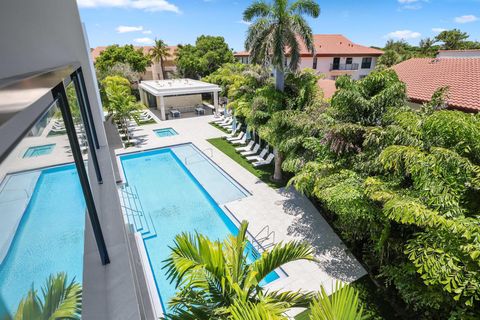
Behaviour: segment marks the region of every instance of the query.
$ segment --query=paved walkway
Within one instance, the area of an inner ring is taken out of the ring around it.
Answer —
[[[330,293],[336,279],[348,282],[353,281],[367,274],[359,262],[350,254],[345,246],[309,200],[304,196],[291,189],[273,189],[253,175],[230,158],[210,144],[206,139],[223,136],[225,134],[208,123],[213,120],[213,116],[201,116],[201,117],[161,122],[157,124],[142,126],[136,132],[141,144],[132,148],[115,150],[117,154],[139,150],[149,149],[190,142],[194,144],[208,155],[212,154],[211,159],[250,192],[251,196],[224,205],[240,220],[246,220],[250,222],[249,229],[250,233],[255,235],[267,224],[275,233],[275,241],[303,240],[307,241],[314,246],[318,262],[296,262],[286,265],[284,270],[289,276],[275,281],[267,286],[272,289],[297,290],[318,290],[322,284]],[[158,138],[152,130],[170,127],[179,132],[177,136]]]

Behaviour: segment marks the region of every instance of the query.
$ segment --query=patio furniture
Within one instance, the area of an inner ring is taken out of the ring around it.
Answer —
[[[244,134],[242,138],[239,140],[230,141],[230,143],[234,145],[241,144],[246,144],[247,140],[247,136]]]
[[[236,132],[241,129],[242,125],[243,124],[239,123],[235,126],[235,130],[232,131],[232,125],[229,126],[224,129],[226,130],[232,134],[235,132]]]
[[[240,140],[244,137],[245,133],[243,131],[241,132],[235,137],[226,138],[228,139],[226,140],[231,142],[233,141]]]
[[[238,152],[251,151],[254,146],[255,143],[252,139],[247,146],[243,147],[238,147],[234,149]]]
[[[260,148],[260,144],[254,144],[256,145],[252,148],[254,149],[244,151],[240,153],[241,155],[246,157],[248,156],[252,156],[257,154]]]
[[[274,154],[272,153],[270,153],[265,160],[258,161],[253,163],[253,166],[256,167],[257,167],[265,165],[270,165],[274,158]]]
[[[226,123],[222,124],[220,124],[221,127],[226,128],[230,127],[234,120],[232,119],[234,118],[229,118],[231,119],[228,119]]]
[[[181,112],[180,111],[176,109],[172,109],[171,111],[170,109],[170,115],[171,113],[172,117],[176,118],[181,116]]]
[[[199,106],[195,108],[195,111],[197,115],[205,115],[205,109],[203,107]]]
[[[268,146],[266,146],[261,152],[259,155],[250,156],[246,157],[247,160],[251,162],[263,161],[265,157],[268,152]]]

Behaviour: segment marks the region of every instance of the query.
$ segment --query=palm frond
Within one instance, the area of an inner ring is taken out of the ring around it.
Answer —
[[[362,320],[363,309],[360,305],[360,302],[358,298],[358,293],[354,288],[337,281],[335,287],[335,292],[331,295],[329,297],[322,285],[319,296],[310,306],[311,311],[310,320],[335,320],[339,319],[346,320]]]
[[[313,248],[308,243],[297,241],[293,241],[284,244],[282,243],[276,244],[271,250],[264,252],[258,260],[251,264],[251,269],[256,275],[256,279],[259,283],[270,273],[279,267],[290,262],[300,260],[306,260],[315,261],[313,254]]]
[[[295,13],[302,15],[308,15],[314,18],[317,18],[320,14],[320,7],[316,1],[312,0],[297,0],[290,6],[290,10]]]
[[[250,21],[255,18],[268,16],[271,10],[271,8],[269,4],[262,0],[259,0],[254,2],[244,11],[243,16],[244,21]]]

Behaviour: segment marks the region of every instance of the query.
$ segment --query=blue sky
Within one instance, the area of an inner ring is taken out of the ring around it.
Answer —
[[[154,38],[161,38],[170,45],[194,43],[196,37],[203,34],[223,36],[231,47],[236,50],[243,50],[243,45],[248,25],[242,21],[242,12],[253,0],[239,0],[235,1],[223,0],[77,0],[82,20],[86,25],[91,47],[113,44],[124,44],[149,45]],[[417,44],[422,38],[435,36],[439,30],[455,28],[468,32],[473,40],[480,41],[480,0],[324,0],[319,2],[322,11],[319,19],[309,20],[314,33],[340,33],[360,44],[382,46],[389,38],[404,39],[413,44]]]

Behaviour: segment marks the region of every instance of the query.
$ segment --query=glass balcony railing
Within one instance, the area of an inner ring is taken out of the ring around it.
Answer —
[[[347,64],[333,63],[331,64],[330,65],[330,71],[337,70],[358,70],[359,68],[359,64],[357,63]]]

